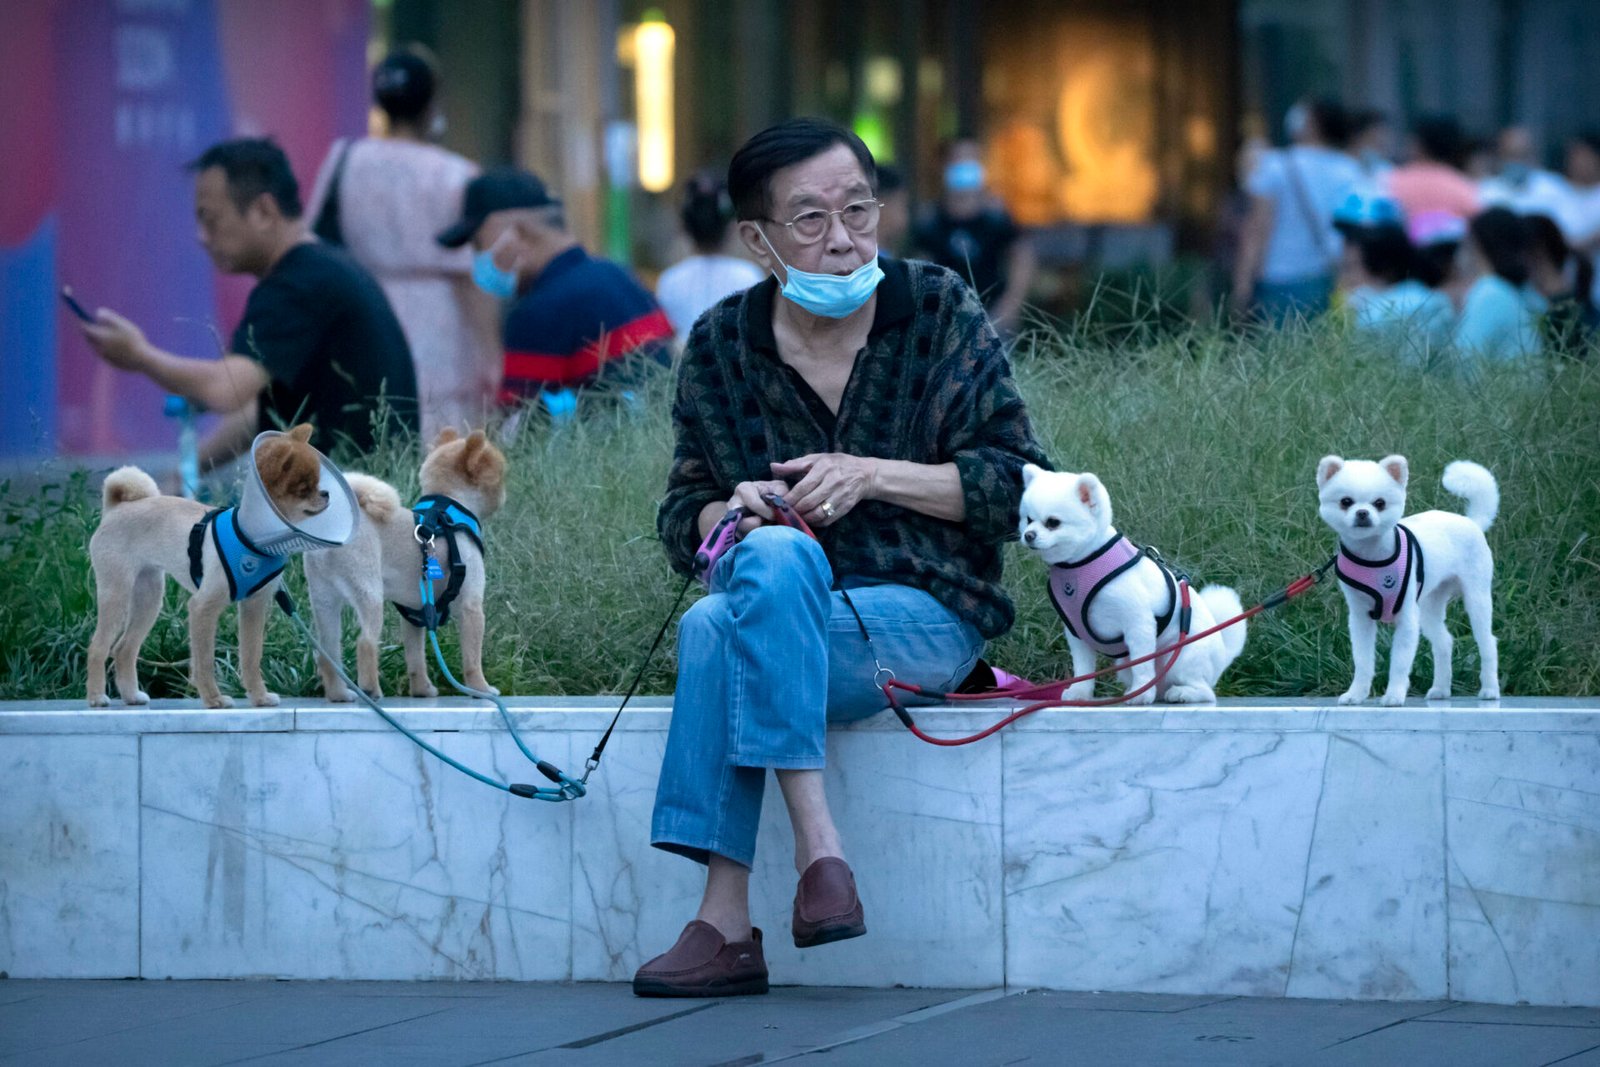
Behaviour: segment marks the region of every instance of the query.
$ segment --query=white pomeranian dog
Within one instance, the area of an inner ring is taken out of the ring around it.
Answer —
[[[1105,487],[1095,475],[1051,472],[1030,464],[1024,466],[1019,524],[1020,540],[1050,566],[1052,600],[1065,624],[1075,677],[1094,671],[1096,651],[1124,664],[1177,641],[1181,625],[1180,595],[1174,574],[1119,534],[1112,524],[1112,505]],[[1131,699],[1132,704],[1213,702],[1218,678],[1243,650],[1247,625],[1243,621],[1185,647],[1161,682]],[[1198,633],[1240,613],[1242,607],[1236,592],[1224,586],[1209,586],[1192,594],[1189,633]],[[1119,670],[1126,691],[1134,691],[1154,679],[1157,660]],[[1063,698],[1085,699],[1094,693],[1093,679],[1069,686]]]
[[[1377,462],[1326,456],[1319,462],[1316,473],[1321,517],[1340,538],[1337,566],[1347,604],[1354,670],[1350,687],[1338,698],[1341,705],[1366,701],[1374,678],[1376,633],[1380,622],[1394,625],[1388,683],[1380,703],[1396,707],[1405,701],[1420,632],[1428,637],[1433,650],[1434,678],[1427,699],[1442,699],[1451,696],[1452,639],[1445,625],[1446,608],[1457,595],[1462,599],[1481,658],[1480,700],[1499,698],[1497,643],[1492,628],[1493,557],[1484,534],[1499,511],[1499,491],[1493,475],[1480,464],[1460,460],[1447,465],[1442,480],[1444,488],[1468,501],[1465,515],[1433,509],[1404,519],[1409,468],[1405,456],[1391,455]]]

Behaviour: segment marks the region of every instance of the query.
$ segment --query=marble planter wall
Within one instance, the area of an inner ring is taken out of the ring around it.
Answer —
[[[1335,709],[1312,703],[1234,702],[1221,708],[1041,713],[993,740],[954,750],[921,745],[888,716],[830,734],[829,791],[868,908],[869,938],[801,952],[788,943],[793,843],[775,784],[769,789],[752,897],[776,982],[810,984],[996,986],[1375,999],[1431,999],[1600,1005],[1600,702],[1507,700],[1500,706]],[[628,713],[585,800],[557,806],[512,799],[445,768],[367,712],[315,703],[261,710],[82,710],[71,704],[0,705],[0,969],[15,977],[308,978],[626,980],[641,960],[670,944],[698,901],[699,867],[648,847],[648,820],[670,708],[658,699]],[[490,711],[464,702],[394,702],[403,720],[455,757],[510,779],[537,780]],[[579,768],[610,713],[603,700],[525,698],[514,705],[529,740],[545,759]],[[929,731],[953,735],[992,721],[996,710],[919,712]]]

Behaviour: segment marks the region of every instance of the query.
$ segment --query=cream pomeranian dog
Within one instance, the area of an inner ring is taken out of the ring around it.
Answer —
[[[1340,538],[1337,566],[1347,606],[1355,676],[1338,703],[1351,704],[1367,700],[1374,677],[1376,635],[1379,622],[1394,624],[1388,682],[1380,703],[1396,707],[1404,702],[1420,633],[1427,635],[1433,650],[1434,678],[1427,699],[1450,697],[1452,641],[1445,624],[1446,607],[1457,595],[1462,599],[1481,658],[1480,700],[1499,698],[1497,644],[1492,628],[1493,558],[1485,536],[1499,509],[1499,491],[1493,475],[1479,464],[1460,460],[1447,465],[1442,480],[1444,488],[1468,501],[1465,515],[1435,509],[1404,518],[1409,468],[1405,456],[1391,455],[1377,462],[1328,455],[1319,462],[1316,473],[1321,517]]]
[[[411,696],[437,697],[428,673],[424,629],[420,626],[422,554],[419,539],[419,512],[403,506],[396,488],[368,475],[351,473],[346,476],[364,517],[355,536],[343,546],[307,555],[304,560],[311,607],[321,646],[333,653],[341,648],[342,608],[349,604],[358,619],[357,684],[374,699],[381,698],[378,655],[385,601],[393,602],[408,618],[401,628]],[[463,681],[471,688],[497,693],[482,672],[485,573],[480,522],[504,504],[506,459],[479,429],[464,438],[448,428],[440,433],[419,472],[424,507],[436,528],[432,555],[438,562],[434,596],[459,623]],[[328,700],[345,703],[355,698],[331,665],[319,655],[317,664]],[[453,583],[457,591],[447,604],[445,595]],[[455,541],[454,564],[448,542]]]
[[[167,574],[192,594],[188,603],[192,681],[203,703],[210,708],[231,707],[231,700],[220,692],[215,677],[215,633],[221,613],[233,599],[239,601],[239,672],[253,706],[276,706],[279,697],[267,690],[260,671],[266,618],[271,597],[279,585],[285,559],[257,553],[233,523],[233,508],[207,519],[212,509],[197,501],[162,494],[152,476],[131,465],[112,472],[103,484],[101,521],[89,544],[98,602],[97,624],[88,649],[87,701],[91,707],[107,706],[105,660],[114,657],[117,688],[125,705],[146,705],[150,697],[139,688],[137,656],[161,609]],[[266,441],[255,451],[261,483],[282,516],[293,523],[321,513],[329,505],[328,493],[320,488],[321,458],[308,443],[313,427],[304,423]],[[225,566],[219,543],[229,546],[230,565]]]
[[[1105,487],[1093,473],[1059,473],[1024,465],[1019,527],[1022,542],[1051,567],[1051,598],[1064,622],[1076,677],[1094,671],[1096,651],[1122,663],[1142,657],[1177,640],[1180,627],[1179,589],[1171,572],[1120,535],[1112,524],[1112,505]],[[1160,684],[1137,695],[1129,703],[1147,705],[1156,699],[1176,703],[1214,702],[1217,680],[1243,649],[1247,626],[1243,621],[1185,647]],[[1209,586],[1192,594],[1189,633],[1197,633],[1241,612],[1239,596],[1227,587]],[[1127,692],[1140,688],[1154,678],[1157,660],[1119,671]],[[1085,699],[1094,693],[1093,679],[1075,683],[1062,695],[1068,699]]]

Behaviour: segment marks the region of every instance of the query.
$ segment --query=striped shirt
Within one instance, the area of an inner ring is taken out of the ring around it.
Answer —
[[[500,396],[502,403],[512,403],[545,389],[585,385],[599,376],[603,366],[636,351],[644,351],[664,362],[671,357],[666,343],[673,337],[673,328],[653,298],[624,269],[607,260],[591,257],[580,247],[573,247],[555,256],[513,305],[506,319],[504,373]]]

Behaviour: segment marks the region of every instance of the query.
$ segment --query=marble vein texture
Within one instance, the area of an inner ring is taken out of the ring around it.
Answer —
[[[987,743],[951,750],[917,744],[887,715],[829,735],[828,788],[867,905],[868,938],[801,952],[788,942],[793,846],[776,783],[770,781],[752,902],[776,976],[798,984],[975,986],[1600,1005],[1600,702],[1507,700],[1503,707],[1413,705],[1401,711],[1248,700],[1213,709],[1045,713]],[[625,717],[585,800],[564,806],[509,799],[440,765],[369,714],[312,702],[261,711],[206,712],[181,704],[143,712],[0,705],[0,966],[14,976],[402,978],[621,980],[674,939],[699,900],[700,868],[648,847],[648,823],[670,704],[657,698]],[[409,724],[470,763],[522,781],[533,775],[490,711],[461,702],[395,702]],[[542,756],[578,768],[609,717],[609,701],[566,698],[519,701],[517,714]],[[930,732],[954,735],[993,721],[995,710],[917,712]]]

